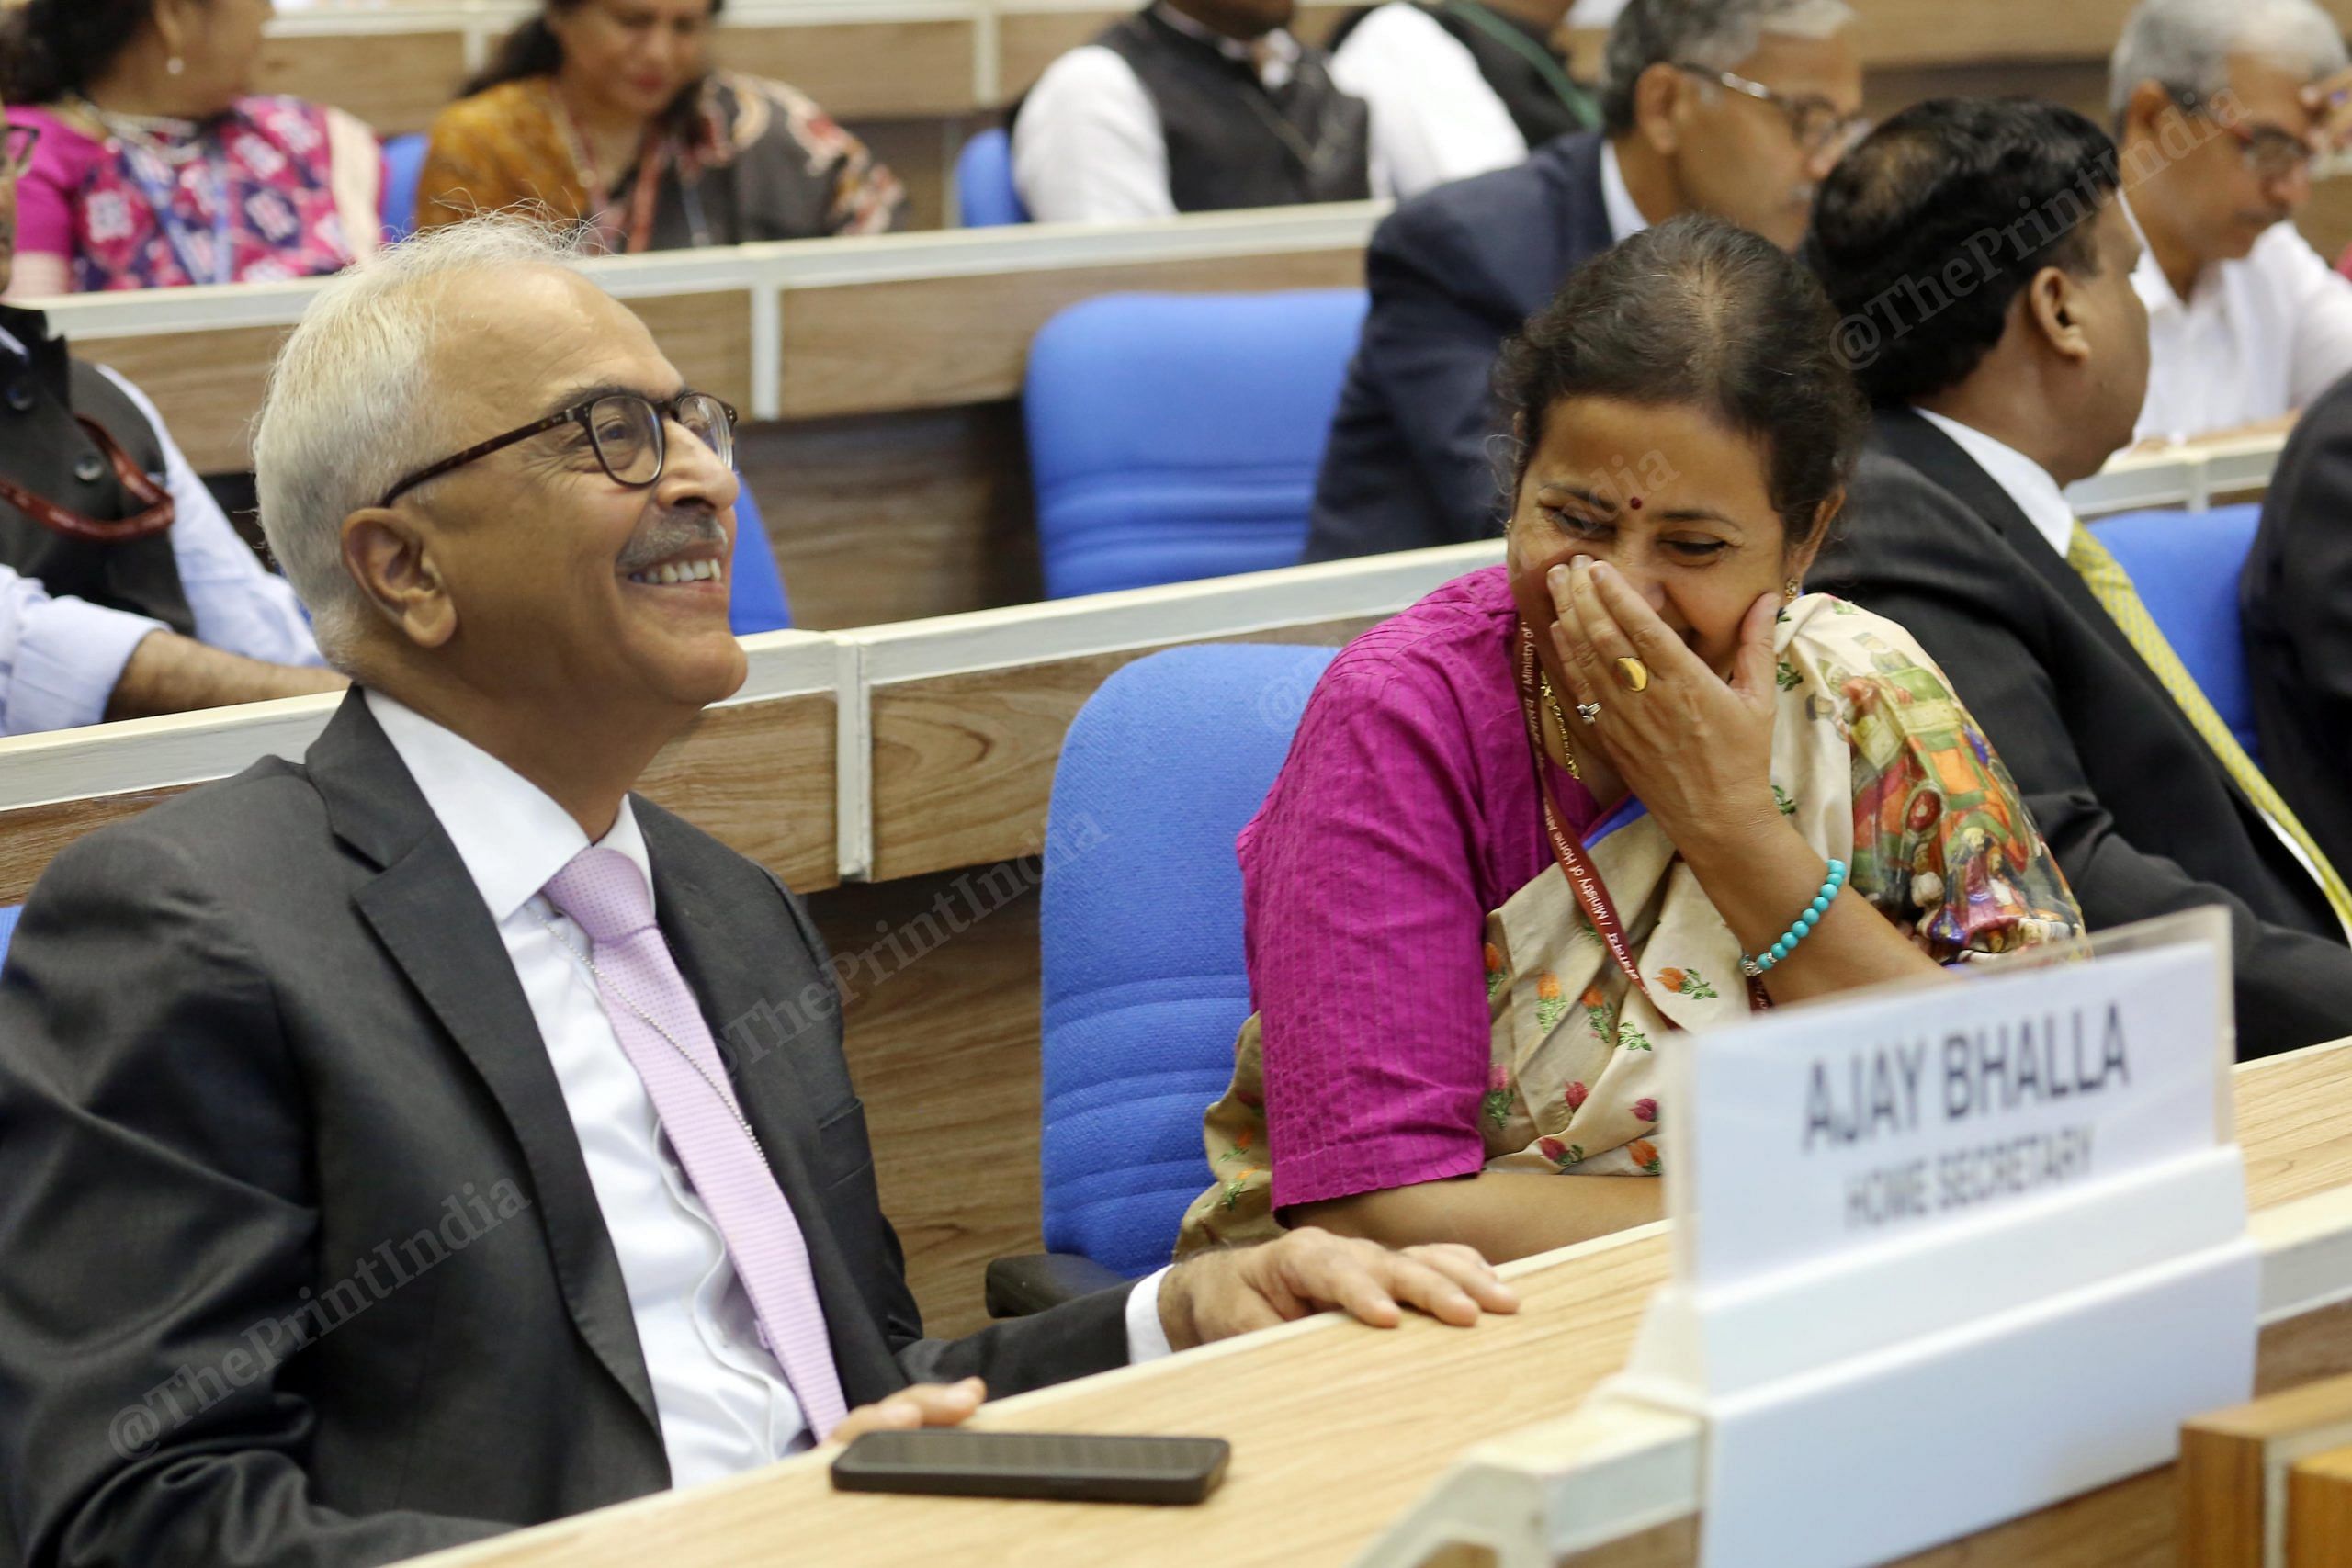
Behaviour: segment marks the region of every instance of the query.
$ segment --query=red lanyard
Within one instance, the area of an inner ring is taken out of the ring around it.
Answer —
[[[1621,920],[1600,876],[1592,867],[1582,841],[1567,829],[1566,818],[1559,809],[1545,764],[1540,713],[1540,679],[1535,632],[1522,621],[1519,628],[1517,671],[1520,697],[1533,754],[1545,831],[1555,860],[1587,916],[1632,987],[1656,1007],[1640,973]],[[1669,1028],[1679,1027],[1660,1010],[1657,1010]]]
[[[144,510],[130,517],[112,521],[90,518],[69,510],[5,478],[0,478],[0,498],[51,530],[69,536],[102,543],[125,543],[164,532],[174,524],[175,508],[169,495],[148,477],[101,425],[87,418],[77,416],[77,423],[107,457],[120,482],[135,500],[144,503]]]

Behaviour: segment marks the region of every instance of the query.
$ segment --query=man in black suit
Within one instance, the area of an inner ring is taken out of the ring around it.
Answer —
[[[1503,519],[1492,379],[1498,349],[1583,261],[1644,228],[1690,209],[1716,214],[1792,248],[1803,234],[1813,189],[1857,132],[1863,86],[1843,0],[1630,0],[1609,35],[1601,130],[1562,137],[1537,149],[1523,164],[1440,187],[1401,206],[1377,228],[1365,260],[1372,301],[1320,471],[1305,559],[1317,561],[1462,542],[1498,535]]]
[[[2261,524],[2240,581],[2242,625],[2265,770],[2329,857],[2339,867],[2352,863],[2352,378],[2325,391],[2303,414],[2286,447],[2264,504]]]
[[[1466,1248],[1398,1254],[1316,1233],[1214,1257],[951,1343],[925,1339],[884,1216],[821,943],[798,900],[766,872],[628,791],[660,747],[746,673],[727,622],[732,411],[682,386],[643,327],[527,224],[488,219],[397,249],[323,291],[279,360],[254,446],[266,527],[353,691],[300,765],[273,759],[74,844],[34,890],[0,977],[0,1552],[33,1565],[355,1565],[386,1562],[749,1466],[869,1427],[962,1420],[986,1390],[1015,1392],[1340,1303],[1377,1322],[1410,1303],[1462,1324],[1512,1299]],[[741,1030],[731,1060],[715,1043],[783,999],[810,1025],[781,1042]]]
[[[2232,915],[2240,1055],[2257,1055],[2352,1033],[2352,951],[2312,849],[2249,795],[2251,765],[2216,750],[2155,671],[2169,652],[2135,640],[2092,585],[2112,567],[2075,520],[2062,487],[2095,474],[2131,437],[2148,377],[2147,314],[2131,283],[2141,245],[2119,198],[2115,149],[2091,121],[2049,104],[1937,101],[1906,111],[1863,141],[1824,185],[1805,253],[1841,313],[1841,341],[1879,414],[1840,531],[1811,572],[1811,583],[1903,623],[1937,659],[2016,778],[2094,930],[2207,904]]]

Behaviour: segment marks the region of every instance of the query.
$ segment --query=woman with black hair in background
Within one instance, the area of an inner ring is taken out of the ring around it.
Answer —
[[[511,34],[496,61],[434,122],[417,197],[417,225],[430,228],[518,203],[542,205],[559,218],[593,224],[609,251],[626,253],[886,231],[900,225],[905,197],[899,182],[861,143],[794,88],[761,78],[709,69],[707,47],[721,0],[546,0],[543,11]]]
[[[331,273],[372,251],[379,236],[382,161],[374,134],[347,113],[294,98],[251,92],[269,0],[30,0],[0,28],[0,82],[15,143],[33,138],[19,181],[17,260],[11,299],[86,290],[273,280]]]

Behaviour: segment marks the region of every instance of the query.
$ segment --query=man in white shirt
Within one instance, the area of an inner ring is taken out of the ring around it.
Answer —
[[[1374,163],[1367,107],[1335,85],[1323,52],[1290,33],[1296,0],[1159,0],[1053,62],[1015,109],[1011,131],[1014,181],[1027,211],[1038,221],[1117,222],[1203,211],[1362,199],[1391,194],[1388,181]]]
[[[324,669],[292,589],[265,570],[239,537],[142,393],[109,369],[74,361],[37,311],[0,306],[0,736],[335,689],[344,678]],[[0,155],[0,291],[7,287],[13,254],[17,164]]]
[[[2134,280],[2150,315],[2153,363],[2148,397],[2137,425],[2140,438],[2182,439],[2278,421],[2301,410],[2352,367],[2352,283],[2336,275],[2295,229],[2293,219],[2311,198],[2314,158],[2340,147],[2352,118],[2352,83],[2345,43],[2332,17],[2312,0],[2143,0],[2129,19],[2111,62],[2109,87],[2129,207],[2147,246]]]
[[[39,1567],[215,1562],[359,1568],[751,1467],[869,1428],[960,1422],[980,1401],[1338,1305],[1383,1325],[1411,1304],[1464,1325],[1516,1301],[1466,1248],[1385,1249],[1314,1231],[1204,1257],[953,1342],[925,1338],[877,1193],[863,1112],[842,1055],[839,989],[804,907],[767,872],[628,791],[657,751],[745,677],[727,617],[733,410],[685,387],[635,317],[581,276],[556,242],[523,220],[491,219],[434,231],[328,285],[284,349],[254,439],[266,529],[354,691],[300,766],[273,759],[74,843],[36,886],[0,978],[0,1557]],[[728,1022],[785,1016],[790,1032]]]
[[[1807,581],[1899,622],[1933,655],[2007,766],[2095,931],[2207,904],[2231,915],[2239,1053],[2248,1057],[2335,1039],[2352,1030],[2352,946],[2326,859],[2285,809],[2211,710],[2063,492],[2128,444],[2148,378],[2147,314],[2131,281],[2141,248],[2122,205],[2113,143],[2072,110],[2025,100],[1944,100],[1917,107],[1880,128],[1824,184],[1805,253],[1843,318],[1841,339],[1878,413],[1841,525]]]
[[[1600,124],[1598,95],[1574,80],[1558,39],[1570,0],[1389,0],[1345,22],[1332,42],[1331,72],[1341,87],[1371,106],[1374,157],[1401,200],[1437,186],[1518,164],[1536,145]]]

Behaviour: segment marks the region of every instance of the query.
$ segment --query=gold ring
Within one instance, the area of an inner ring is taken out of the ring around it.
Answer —
[[[1639,693],[1645,690],[1650,682],[1651,676],[1646,665],[1637,658],[1624,657],[1614,660],[1619,681],[1630,691]]]

